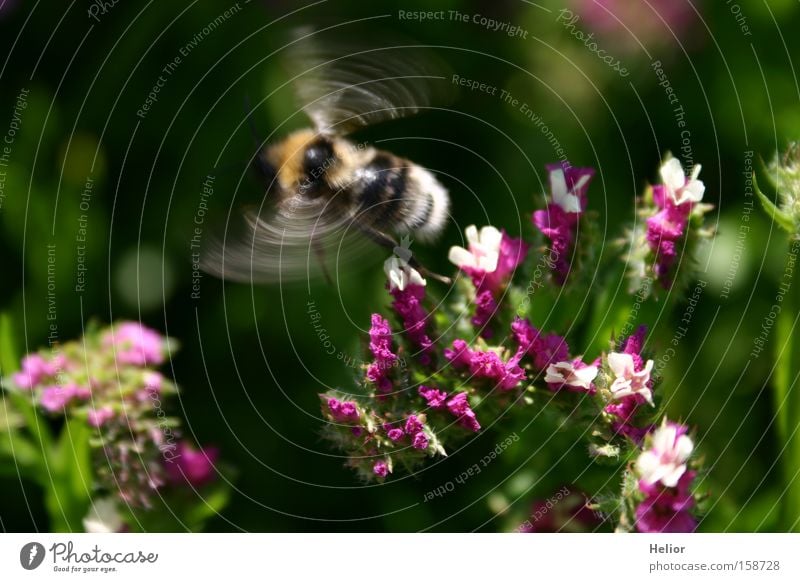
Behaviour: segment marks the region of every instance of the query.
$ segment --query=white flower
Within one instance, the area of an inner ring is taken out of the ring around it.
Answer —
[[[96,499],[92,501],[92,506],[89,512],[83,519],[83,524],[84,528],[87,533],[113,533],[121,531],[124,525],[122,518],[117,509],[115,501],[109,498]]]
[[[668,423],[665,419],[663,424],[653,434],[650,449],[643,452],[636,461],[636,468],[643,481],[650,485],[659,481],[668,487],[675,487],[686,470],[686,463],[693,450],[693,443],[690,437],[684,434],[678,435],[679,426],[673,423]]]
[[[700,202],[703,197],[705,189],[704,183],[697,178],[701,170],[701,165],[695,165],[692,170],[691,176],[687,179],[680,163],[676,158],[670,158],[660,167],[660,172],[662,183],[666,186],[667,190],[675,205],[680,205],[688,201],[695,202]]]
[[[459,268],[468,267],[490,273],[496,270],[499,258],[502,234],[499,230],[491,226],[483,226],[479,232],[474,224],[465,229],[468,246],[468,250],[462,247],[454,246],[450,248],[448,259]]]
[[[394,256],[387,259],[384,263],[384,269],[391,290],[398,289],[402,292],[409,285],[415,285],[426,286],[426,281],[418,271],[409,265],[406,260]]]
[[[591,179],[591,175],[582,175],[571,190],[567,187],[566,176],[563,168],[558,168],[551,171],[549,175],[551,191],[553,202],[562,208],[565,212],[572,213],[579,213],[582,211],[580,197],[574,193],[579,190]]]
[[[638,372],[634,372],[634,362],[631,354],[611,352],[608,356],[608,362],[609,366],[616,377],[610,388],[613,396],[616,399],[635,394],[639,394],[643,396],[647,402],[653,405],[652,397],[652,393],[648,385],[652,369],[654,364],[653,360],[648,360],[645,365],[644,369]]]
[[[592,382],[596,377],[599,369],[595,366],[586,366],[582,368],[576,368],[572,362],[560,362],[555,364],[551,364],[546,370],[545,383],[564,384],[589,390]]]

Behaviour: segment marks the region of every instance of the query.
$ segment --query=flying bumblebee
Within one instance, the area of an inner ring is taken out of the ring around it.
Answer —
[[[402,45],[368,47],[326,39],[318,33],[303,31],[287,49],[286,65],[295,76],[292,82],[300,106],[313,123],[313,128],[299,130],[259,151],[256,161],[266,183],[266,195],[260,207],[244,209],[242,229],[234,235],[230,230],[208,246],[201,263],[204,270],[229,280],[265,283],[313,278],[326,273],[325,256],[334,255],[337,267],[364,256],[366,240],[397,251],[399,237],[431,242],[442,232],[449,217],[450,199],[446,189],[429,170],[407,159],[348,138],[353,131],[384,121],[412,115],[447,99],[450,85],[443,73],[445,69],[433,55],[418,47]],[[424,270],[405,249],[410,264],[432,276],[439,277]]]

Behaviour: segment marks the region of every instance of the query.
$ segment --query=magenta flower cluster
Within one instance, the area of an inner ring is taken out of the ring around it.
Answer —
[[[455,443],[479,432],[497,418],[500,410],[524,410],[529,406],[561,398],[571,410],[570,422],[585,422],[591,455],[619,460],[637,452],[638,487],[624,489],[620,497],[603,496],[614,504],[595,514],[584,494],[569,494],[570,509],[563,505],[564,519],[588,527],[624,510],[618,522],[641,531],[692,531],[696,525],[694,496],[690,489],[695,472],[686,468],[691,445],[684,429],[665,435],[673,425],[653,425],[654,361],[646,357],[646,325],[610,349],[585,359],[583,353],[571,351],[565,336],[535,326],[537,309],[529,309],[531,292],[522,301],[522,287],[514,282],[515,275],[534,245],[492,226],[465,228],[465,246],[452,246],[447,258],[467,277],[454,286],[435,314],[424,276],[411,265],[408,247],[384,264],[391,307],[388,317],[376,312],[371,318],[369,349],[371,357],[359,389],[347,394],[334,390],[321,395],[326,437],[345,453],[346,463],[365,479],[384,481],[400,467],[414,472],[424,460],[452,452]],[[545,208],[533,213],[532,222],[549,243],[546,254],[555,288],[577,282],[571,274],[589,253],[579,231],[586,224],[587,192],[595,170],[571,166],[566,162],[547,166],[550,192]],[[655,187],[656,202],[664,207],[649,218],[647,235],[640,234],[652,265],[674,275],[676,264],[656,261],[654,252],[668,262],[670,243],[688,235],[689,220],[702,195],[702,183],[696,180],[697,168],[688,179],[673,162],[662,167],[663,188]],[[531,526],[530,532],[563,526],[561,518]]]
[[[695,531],[698,523],[691,511],[695,505],[694,497],[689,489],[696,475],[691,471],[684,474],[675,487],[669,488],[657,485],[640,485],[640,490],[645,494],[645,498],[638,506],[636,510],[636,528],[643,533],[686,533]]]
[[[58,345],[47,351],[27,355],[22,359],[21,370],[11,378],[17,389],[32,392],[43,412],[84,421],[97,432],[94,466],[99,485],[127,504],[149,507],[152,493],[169,483],[199,486],[210,481],[215,473],[214,466],[218,453],[214,448],[197,450],[180,438],[180,421],[166,414],[164,408],[167,399],[178,392],[176,387],[152,367],[165,362],[174,343],[153,330],[135,322],[122,322],[107,328],[91,331],[79,340]]]
[[[480,430],[480,425],[468,401],[466,393],[450,395],[434,387],[421,385],[415,391],[406,386],[399,367],[395,366],[401,346],[395,346],[389,321],[378,314],[373,314],[370,332],[370,349],[374,359],[365,369],[365,383],[373,389],[368,398],[340,398],[329,393],[321,395],[323,414],[329,422],[327,435],[348,453],[348,464],[365,477],[386,478],[392,471],[397,459],[410,466],[428,456],[443,453],[435,428],[428,423],[433,418],[445,428],[453,420],[458,430],[474,432]],[[406,330],[404,337],[412,344],[416,345],[413,331]],[[426,353],[421,353],[418,358],[427,366],[431,361]]]
[[[691,489],[696,473],[689,469],[687,463],[694,447],[686,426],[666,421],[649,436],[649,445],[637,459],[636,468],[639,475],[638,487],[644,498],[638,505],[635,511],[636,528],[642,533],[666,533],[693,532],[697,526],[697,522],[692,513],[695,505],[694,496]]]
[[[391,348],[392,340],[392,332],[388,321],[378,314],[373,314],[369,333],[370,339],[369,348],[374,358],[367,370],[366,375],[367,379],[376,386],[379,392],[386,393],[392,391],[392,384],[389,378],[390,372],[397,361],[397,355],[393,353]]]
[[[466,392],[460,392],[456,394],[448,399],[447,393],[437,389],[424,386],[419,386],[419,394],[424,398],[431,409],[440,410],[445,408],[453,415],[461,426],[473,432],[478,432],[481,427],[474,412],[470,406]]]
[[[528,358],[536,371],[544,371],[553,363],[569,360],[569,348],[564,338],[556,333],[544,334],[527,320],[516,316],[511,326],[511,330],[523,357]]]
[[[612,418],[612,427],[614,431],[629,438],[639,444],[646,435],[654,428],[650,423],[640,427],[637,423],[638,413],[649,404],[647,400],[640,392],[622,396],[607,405],[604,410]],[[630,355],[633,363],[634,372],[640,372],[646,368],[642,353],[648,328],[643,325],[638,327],[635,333],[622,342],[623,348],[622,353]],[[646,386],[652,392],[654,383],[652,379],[647,379]]]
[[[490,226],[483,227],[480,231],[474,225],[466,228],[467,247],[453,247],[450,251],[448,259],[471,279],[474,289],[475,312],[471,320],[472,324],[479,329],[482,336],[488,339],[492,337],[493,331],[489,325],[498,309],[498,302],[517,268],[526,258],[529,247],[522,239],[509,237],[505,231],[498,230]]]
[[[679,161],[674,158],[668,158],[660,168],[661,184],[653,185],[650,191],[653,209],[645,208],[646,220],[646,230],[645,237],[649,252],[646,262],[651,265],[653,276],[666,289],[671,287],[675,278],[676,265],[681,255],[689,250],[687,238],[690,220],[693,214],[701,216],[710,208],[701,203],[705,190],[705,185],[698,178],[701,166],[694,166],[691,175],[687,177]]]
[[[335,421],[343,423],[354,423],[358,421],[360,416],[357,406],[354,402],[340,401],[335,398],[329,398],[327,401],[327,405],[331,416]]]
[[[549,254],[553,265],[553,275],[556,282],[561,285],[566,282],[574,256],[575,245],[579,228],[581,216],[585,213],[587,205],[587,191],[589,183],[595,172],[593,168],[574,168],[567,162],[547,166],[551,195],[544,209],[535,211],[532,217],[533,223],[550,242]]]
[[[511,390],[517,387],[526,377],[525,371],[518,365],[522,356],[521,350],[505,361],[498,355],[497,351],[470,350],[466,341],[458,338],[453,343],[451,349],[446,349],[444,354],[447,359],[456,370],[467,369],[472,379],[479,380],[486,380],[489,384],[502,390]]]
[[[409,284],[404,289],[396,288],[389,290],[394,298],[392,306],[402,321],[404,330],[410,341],[424,353],[423,358],[428,362],[430,357],[428,354],[433,346],[433,341],[428,335],[426,322],[428,314],[422,305],[425,295],[425,287],[418,284]]]

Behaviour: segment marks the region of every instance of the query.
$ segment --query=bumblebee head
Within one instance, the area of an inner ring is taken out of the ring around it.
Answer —
[[[282,189],[288,192],[297,192],[312,197],[316,197],[326,190],[326,174],[338,161],[333,142],[327,137],[310,130],[301,130],[290,135],[285,139],[268,150],[266,158],[269,164],[277,169],[277,180]]]

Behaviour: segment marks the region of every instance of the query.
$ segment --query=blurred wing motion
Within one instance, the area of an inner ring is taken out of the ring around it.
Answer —
[[[342,40],[331,34],[305,28],[295,33],[296,40],[287,49],[286,63],[291,74],[297,76],[293,81],[299,105],[312,120],[320,132],[344,135],[363,127],[384,121],[414,115],[433,105],[448,102],[453,93],[449,80],[449,69],[432,52],[409,43],[387,45],[386,41],[366,47],[363,43]]]
[[[201,258],[201,266],[204,271],[227,280],[251,283],[274,283],[316,279],[325,274],[353,263],[367,251],[368,243],[353,227],[351,218],[328,210],[322,200],[313,201],[297,194],[281,207],[259,213],[256,208],[246,208],[241,214],[241,224],[232,225],[223,236],[210,240]]]
[[[283,162],[274,168],[277,178],[268,187],[267,195],[271,204],[268,210],[245,210],[241,227],[227,230],[207,247],[201,258],[201,267],[211,274],[230,280],[267,283],[315,278],[331,272],[331,260],[337,269],[354,262],[374,247],[362,234],[380,239],[384,244],[392,239],[367,228],[359,218],[362,202],[351,189],[360,188],[358,197],[388,185],[376,180],[366,181],[364,164],[373,164],[375,158],[387,159],[386,155],[368,155],[371,149],[355,154],[339,151],[336,184],[326,182],[327,177],[319,178],[326,188],[311,197],[298,184],[309,171],[303,165],[302,148],[289,139],[271,145],[267,150],[284,154],[276,157]],[[374,123],[412,115],[446,99],[451,90],[444,65],[425,49],[408,44],[370,44],[339,41],[335,35],[304,29],[295,33],[295,40],[287,46],[286,60],[300,104],[316,126],[314,131],[335,138]],[[352,39],[364,36],[348,30]]]

